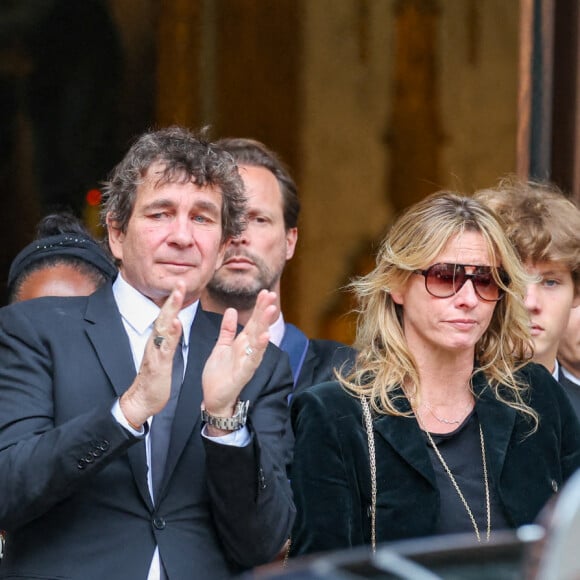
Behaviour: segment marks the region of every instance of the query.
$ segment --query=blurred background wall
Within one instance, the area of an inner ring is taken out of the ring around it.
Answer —
[[[261,139],[286,161],[298,183],[303,206],[297,254],[284,275],[284,316],[313,336],[352,339],[352,317],[344,315],[351,306],[348,295],[339,289],[352,277],[371,268],[374,247],[396,213],[427,194],[444,187],[467,192],[494,184],[500,176],[516,171],[521,11],[520,2],[499,0],[175,0],[6,0],[0,6],[0,188],[4,209],[0,214],[0,278],[4,281],[11,258],[31,239],[36,220],[49,210],[70,206],[95,227],[99,184],[137,134],[149,128],[178,123],[195,129],[209,124],[212,137],[239,136]]]

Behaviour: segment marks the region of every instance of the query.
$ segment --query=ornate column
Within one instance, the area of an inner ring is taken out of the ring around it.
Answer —
[[[395,21],[394,88],[392,110],[387,136],[390,153],[390,170],[387,193],[395,209],[400,210],[406,208],[439,188],[439,151],[442,140],[442,132],[439,114],[439,93],[437,83],[437,42],[438,8],[436,0],[399,0],[395,6]]]

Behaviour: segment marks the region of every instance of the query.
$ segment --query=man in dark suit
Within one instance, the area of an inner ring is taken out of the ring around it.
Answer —
[[[274,293],[262,292],[253,315],[237,335],[237,313],[231,308],[222,318],[202,311],[197,299],[222,258],[226,239],[239,234],[245,209],[242,183],[230,156],[184,130],[175,128],[145,134],[138,139],[114,172],[105,189],[105,211],[110,247],[121,268],[117,279],[86,298],[43,298],[13,305],[0,311],[0,526],[7,531],[6,553],[0,569],[0,577],[94,579],[219,579],[271,560],[289,535],[294,511],[285,471],[287,398],[292,378],[284,355],[269,343],[268,327],[278,315]]]
[[[218,269],[202,295],[202,305],[210,311],[222,313],[229,307],[237,308],[241,325],[250,318],[259,292],[264,288],[276,293],[278,306],[280,306],[280,281],[286,262],[293,257],[298,237],[297,225],[300,208],[296,185],[286,168],[274,152],[258,141],[240,138],[218,140],[219,145],[232,154],[238,165],[248,198],[247,226],[243,233],[229,241],[222,266]],[[334,369],[339,369],[344,364],[350,364],[354,358],[354,349],[336,341],[310,339],[297,327],[285,321],[281,313],[270,329],[270,340],[288,354],[294,377],[294,394],[314,384],[335,379]]]

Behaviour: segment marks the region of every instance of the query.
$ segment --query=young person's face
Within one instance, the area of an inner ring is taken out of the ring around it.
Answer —
[[[221,240],[222,229],[221,222],[222,193],[217,189],[210,187],[200,187],[193,183],[168,183],[157,187],[154,180],[146,178],[138,187],[134,207],[125,232],[115,228],[114,222],[108,222],[109,242],[113,255],[121,261],[120,272],[128,283],[160,306],[175,287],[177,280],[183,279],[186,284],[185,306],[196,300],[220,264],[223,251]]]
[[[574,375],[580,377],[580,305],[572,307],[566,329],[563,334],[559,343],[558,350],[558,358],[562,365]]]
[[[529,284],[527,288],[525,303],[530,315],[530,325],[534,346],[534,361],[544,365],[548,370],[553,371],[555,363],[559,342],[567,326],[572,306],[576,304],[575,290],[571,272],[565,265],[558,262],[545,261],[533,263],[526,261],[525,266],[528,273],[539,278],[537,282]]]

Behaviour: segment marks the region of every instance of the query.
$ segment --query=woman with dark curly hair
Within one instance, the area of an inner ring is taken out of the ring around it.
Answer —
[[[63,212],[48,215],[41,219],[36,228],[36,238],[18,253],[11,264],[8,279],[9,302],[16,302],[44,296],[82,296],[89,295],[106,282],[116,278],[117,269],[110,254],[90,233],[81,221],[72,214]]]

